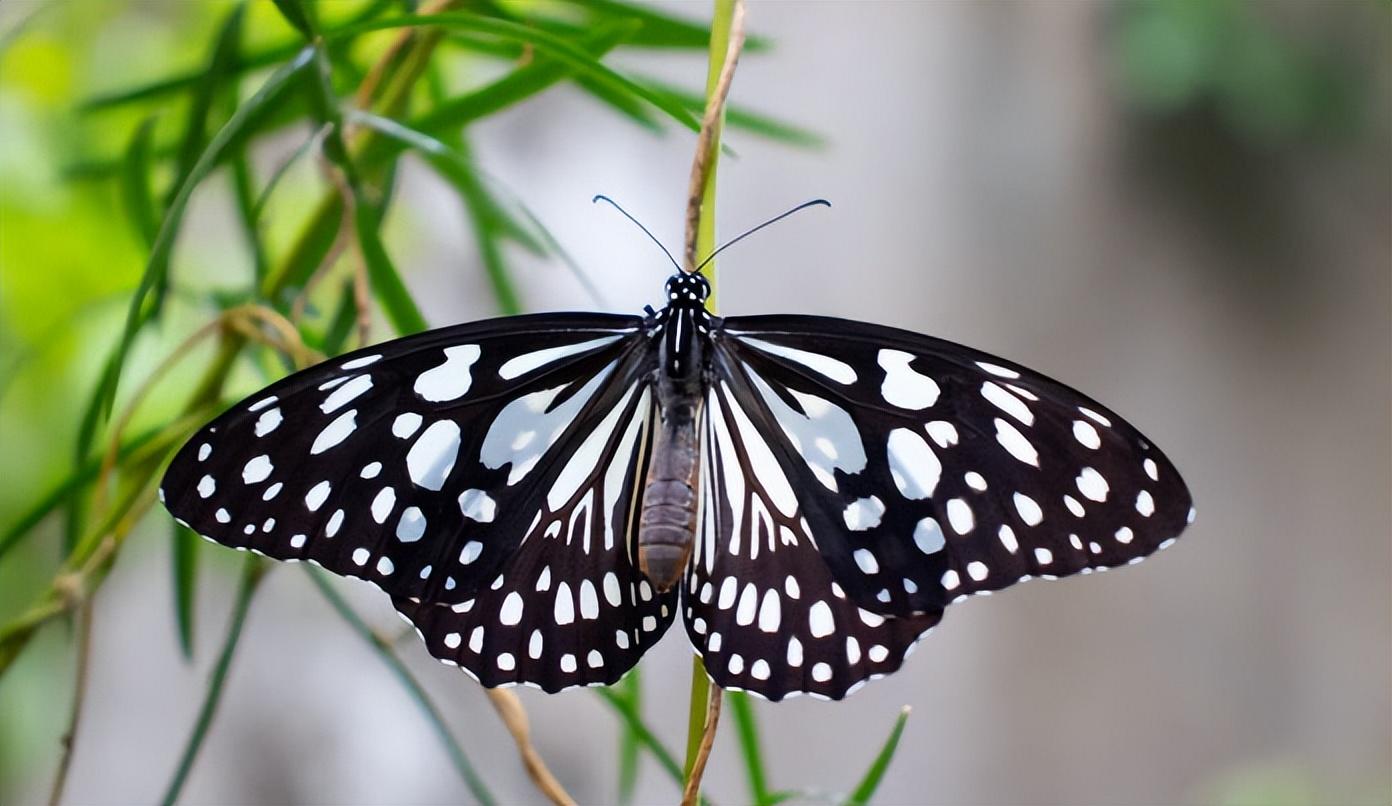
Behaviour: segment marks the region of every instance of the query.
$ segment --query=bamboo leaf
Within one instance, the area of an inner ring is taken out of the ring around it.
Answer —
[[[807,148],[821,148],[826,146],[825,138],[809,129],[749,109],[736,104],[726,104],[726,125],[759,136],[790,145]],[[635,80],[654,90],[668,95],[691,110],[696,111],[703,109],[704,99],[699,93],[647,76],[636,76]]]
[[[204,73],[193,88],[183,135],[177,153],[175,176],[165,200],[165,207],[169,206],[205,149],[208,118],[218,93],[227,83],[236,62],[245,10],[245,5],[237,4],[228,15],[220,30]]]
[[[891,731],[880,751],[854,791],[846,801],[846,806],[864,806],[869,803],[889,766],[897,748],[911,710],[909,706],[904,706],[899,714]]]
[[[607,67],[583,48],[562,38],[528,26],[465,12],[448,12],[432,15],[410,15],[366,22],[340,30],[333,37],[351,37],[369,31],[405,27],[438,26],[467,30],[525,43],[580,74],[606,85],[612,90],[643,99],[693,131],[699,131],[700,123],[683,105],[666,95],[652,90]]]
[[[71,474],[38,500],[15,521],[0,537],[0,559],[21,542],[35,527],[72,497],[94,481],[100,471],[101,461],[94,458],[84,462]],[[162,427],[148,430],[125,442],[118,448],[117,459],[119,464],[134,452],[143,447],[162,432]]]
[[[192,660],[194,643],[194,609],[196,602],[197,573],[200,542],[198,535],[188,528],[175,524],[172,536],[172,565],[174,598],[177,630],[180,647],[186,660]]]
[[[338,593],[326,575],[317,569],[305,568],[307,573],[317,588],[335,610],[359,636],[365,639],[385,663],[426,717],[443,744],[454,765],[475,799],[489,806],[497,801],[468,759],[462,748],[449,729],[441,713],[420,684],[392,650],[390,644],[374,632]]]
[[[625,722],[620,738],[619,757],[619,801],[622,806],[627,806],[632,803],[639,772],[639,753],[641,742],[635,731]],[[618,697],[622,698],[635,713],[642,713],[642,696],[641,667],[635,667],[614,687]]]
[[[640,21],[643,26],[641,33],[630,44],[637,46],[656,48],[684,48],[705,50],[710,40],[710,28],[702,23],[666,14],[651,7],[614,0],[574,0],[575,4],[587,9],[600,18],[613,17]],[[758,52],[767,50],[771,47],[768,39],[750,35],[746,40],[745,47],[746,52]]]
[[[112,93],[94,96],[80,103],[77,109],[81,112],[94,112],[157,98],[184,90],[198,83],[206,73],[206,67],[202,66],[168,77]],[[297,39],[263,47],[239,56],[231,66],[231,72],[240,75],[280,63],[296,55],[304,46],[303,41]],[[399,0],[374,0],[336,28],[346,27],[375,17],[390,7],[397,4]]]
[[[240,107],[214,137],[187,175],[170,205],[155,241],[139,286],[132,298],[124,330],[120,337],[108,372],[104,374],[96,398],[98,415],[103,417],[110,412],[119,383],[120,375],[134,338],[145,320],[147,296],[167,277],[174,240],[181,227],[184,213],[194,190],[219,162],[229,144],[240,135],[251,120],[266,107],[274,103],[289,84],[312,60],[313,50],[306,47],[291,61],[277,69],[248,101]]]
[[[273,0],[274,5],[288,23],[303,35],[307,41],[312,40],[316,35],[316,26],[307,8],[298,0]]]
[[[177,800],[201,748],[221,700],[227,675],[237,648],[251,602],[267,567],[263,558],[249,555],[245,560],[226,637],[213,671],[191,735],[184,748],[173,777],[167,787],[161,802],[165,806],[172,806]]]
[[[388,319],[399,334],[405,335],[426,330],[428,326],[382,244],[378,230],[379,222],[375,208],[359,200],[355,207],[355,226],[374,296],[378,299]]]
[[[744,692],[730,691],[725,694],[725,701],[732,709],[734,714],[752,802],[758,806],[762,806],[768,802],[769,796],[756,716],[749,698]]]
[[[650,751],[659,764],[680,788],[684,780],[682,768],[671,751],[666,748],[646,724],[632,703],[621,697],[609,688],[595,688],[596,694],[614,709],[624,721],[626,727],[642,745]]]
[[[159,214],[156,210],[151,188],[150,149],[156,118],[152,116],[146,118],[136,129],[121,161],[120,180],[121,196],[131,224],[142,245],[149,248],[155,239],[158,226]]]

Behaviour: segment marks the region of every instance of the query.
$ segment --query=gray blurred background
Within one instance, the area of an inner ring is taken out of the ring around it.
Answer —
[[[752,4],[749,25],[777,46],[742,61],[731,97],[823,133],[827,147],[803,151],[732,133],[719,175],[719,224],[726,238],[804,199],[823,195],[835,206],[803,213],[726,253],[718,277],[722,313],[807,312],[887,323],[963,342],[1032,366],[1108,403],[1159,443],[1188,479],[1199,518],[1175,548],[1133,569],[1020,588],[955,607],[901,671],[843,702],[756,703],[774,786],[846,792],[867,765],[903,704],[914,710],[878,802],[1002,804],[1387,803],[1392,786],[1392,92],[1386,3],[1258,3],[1246,9],[1266,29],[1332,65],[1336,79],[1295,100],[1290,86],[1212,89],[1181,58],[1190,43],[1127,5],[1077,2],[915,3],[764,3]],[[220,715],[187,788],[184,802],[455,802],[469,799],[424,720],[365,644],[348,631],[298,573],[275,572],[253,608]],[[667,262],[629,223],[588,199],[607,192],[677,250],[693,136],[653,136],[617,118],[577,91],[561,87],[474,130],[476,157],[545,220],[606,296],[597,303],[559,266],[522,260],[519,282],[530,310],[607,307],[628,312],[657,301]],[[88,708],[70,788],[71,803],[147,802],[158,796],[192,723],[231,598],[232,574],[211,573],[201,597],[198,663],[185,665],[171,636],[163,523],[152,517],[147,541],[136,536],[101,596]],[[456,197],[424,171],[407,171],[387,240],[432,325],[493,314]],[[575,797],[590,804],[614,800],[617,720],[590,691],[551,696],[523,689],[538,749]],[[508,802],[537,802],[510,741],[478,687],[410,642],[403,651],[492,785]],[[67,709],[68,684],[37,685],[52,670],[22,663],[0,686],[0,702],[29,727],[18,779],[0,787],[25,803],[45,798]],[[643,662],[649,720],[673,748],[684,741],[690,648],[677,628]],[[706,781],[711,798],[728,805],[746,797],[732,724],[725,724]],[[614,63],[695,86],[705,73],[696,59],[626,54]],[[375,624],[396,630],[388,600],[359,584],[341,585]],[[194,209],[206,238],[234,238],[222,199]],[[638,802],[673,802],[673,785],[646,759]],[[708,4],[667,3],[673,11],[704,18]]]

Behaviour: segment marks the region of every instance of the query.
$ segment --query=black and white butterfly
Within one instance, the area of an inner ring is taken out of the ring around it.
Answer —
[[[815,316],[715,317],[704,309],[709,287],[703,276],[678,272],[666,282],[667,305],[642,317],[569,312],[504,318],[430,331],[335,358],[277,382],[206,425],[175,457],[161,486],[162,499],[175,517],[212,541],[368,580],[388,593],[437,658],[463,668],[485,685],[533,684],[547,691],[616,682],[664,634],[677,612],[714,682],[776,700],[802,692],[838,700],[871,679],[893,672],[950,603],[1034,577],[1049,579],[1134,563],[1171,543],[1192,519],[1191,497],[1171,462],[1135,429],[1102,405],[1034,371],[963,346],[890,327]]]

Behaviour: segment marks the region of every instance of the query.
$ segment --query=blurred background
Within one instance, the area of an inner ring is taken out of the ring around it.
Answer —
[[[730,126],[719,174],[719,230],[725,238],[808,197],[829,197],[835,207],[802,213],[725,254],[718,279],[722,313],[806,312],[882,322],[957,340],[1028,364],[1106,402],[1159,442],[1189,480],[1199,519],[1175,548],[1133,569],[1022,588],[955,607],[901,671],[843,702],[754,703],[773,787],[846,793],[873,757],[903,704],[914,708],[879,803],[1062,804],[1384,804],[1392,800],[1392,92],[1392,9],[1386,2],[1303,2],[753,3],[748,22],[763,44],[740,62],[731,102],[797,128]],[[132,212],[133,167],[165,205],[196,91],[163,91],[88,108],[90,100],[205,70],[232,2],[5,2],[0,13],[0,527],[8,530],[72,472],[80,422],[149,254],[150,223]],[[631,225],[589,198],[607,192],[677,250],[694,135],[650,107],[627,114],[590,84],[566,81],[468,125],[468,147],[495,197],[533,212],[603,296],[597,301],[551,248],[538,256],[481,225],[478,203],[413,153],[401,159],[380,237],[433,327],[497,314],[504,287],[524,310],[637,309],[658,301],[667,261]],[[428,724],[367,643],[350,631],[297,568],[271,572],[252,606],[217,719],[183,793],[185,803],[470,801]],[[95,601],[90,683],[67,793],[69,803],[149,803],[163,792],[194,721],[230,612],[240,555],[202,545],[189,660],[177,639],[168,516],[156,508],[131,535]],[[293,161],[262,210],[262,259],[250,250],[238,203],[239,182],[261,190],[316,129],[303,109],[279,111],[194,193],[175,247],[164,315],[136,341],[116,409],[181,339],[252,287],[258,260],[279,261],[328,185],[312,154]],[[0,803],[46,800],[72,703],[73,629],[49,624],[0,680]],[[618,799],[619,720],[593,692],[522,692],[538,749],[576,799],[590,804]],[[503,803],[540,801],[481,690],[410,640],[399,653],[438,704],[469,757]],[[0,558],[0,623],[17,616],[46,588],[63,556],[65,515],[56,513]],[[645,715],[656,733],[679,752],[685,736],[689,646],[677,629],[642,663]],[[441,104],[538,57],[479,41],[442,46],[419,104]],[[701,93],[706,67],[702,48],[652,44],[616,48],[604,63],[629,75]],[[732,722],[724,724],[705,790],[720,804],[748,800]],[[131,428],[168,422],[209,359],[205,350],[163,383]],[[246,52],[297,39],[271,2],[251,2],[241,28]],[[390,32],[355,43],[334,83],[346,97],[391,40]],[[400,630],[386,597],[346,581],[337,585],[374,628]],[[621,6],[504,3],[507,14],[583,21]],[[635,802],[674,802],[675,786],[645,755]],[[311,321],[330,320],[350,258],[310,298]],[[321,1],[321,24],[349,19],[371,3]],[[705,26],[708,2],[651,7]],[[263,383],[249,360],[226,391],[232,398]],[[273,64],[240,70],[243,102],[267,77]],[[210,137],[231,108],[203,109]],[[372,337],[393,335],[379,314]]]

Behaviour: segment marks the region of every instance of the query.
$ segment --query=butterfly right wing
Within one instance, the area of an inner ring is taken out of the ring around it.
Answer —
[[[591,314],[545,314],[499,319],[432,331],[356,351],[290,376],[238,404],[198,432],[174,458],[159,489],[166,506],[176,518],[210,540],[287,560],[309,560],[337,573],[366,579],[392,595],[450,604],[464,601],[497,576],[530,528],[543,517],[568,517],[578,504],[567,488],[579,483],[571,458],[616,407],[632,402],[655,359],[638,317]]]

